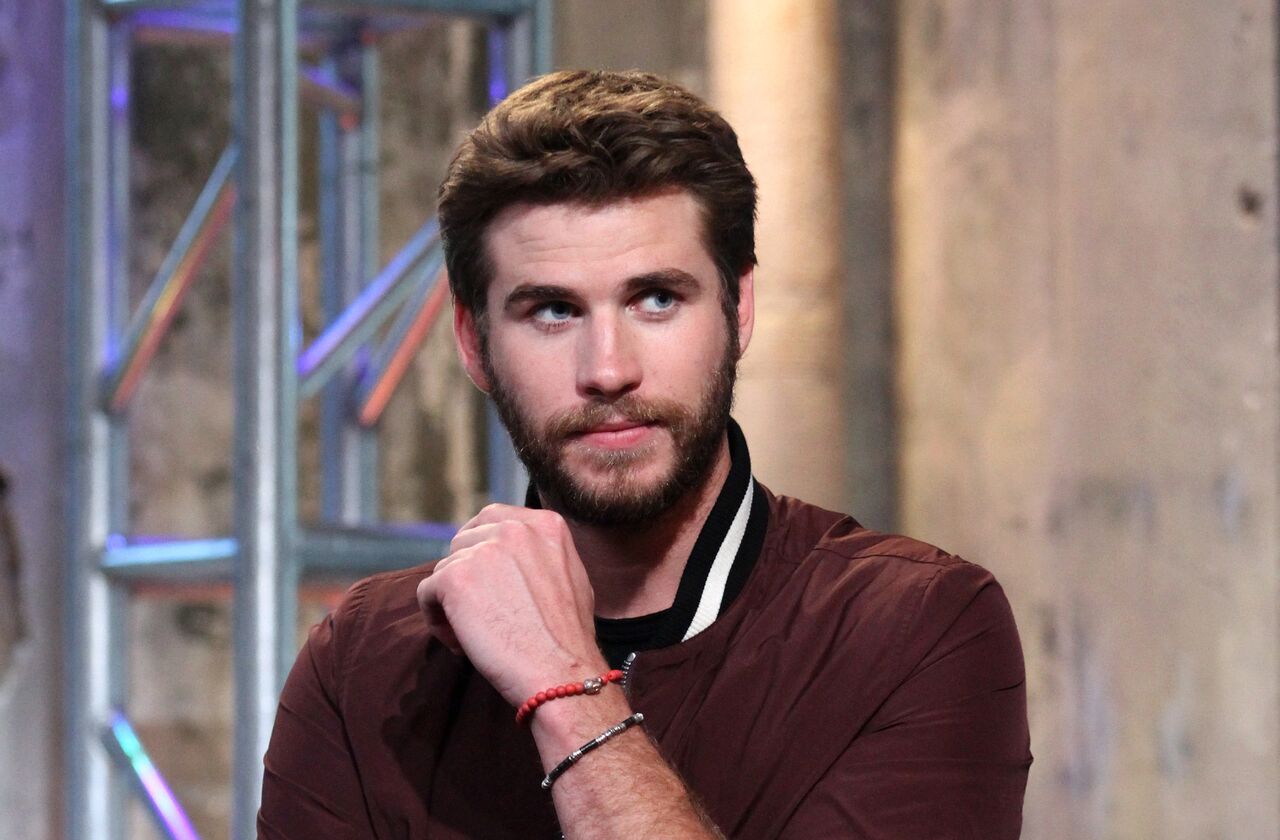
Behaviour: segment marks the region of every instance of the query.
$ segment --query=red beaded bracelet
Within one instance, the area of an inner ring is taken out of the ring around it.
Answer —
[[[621,670],[613,669],[597,677],[591,677],[580,682],[561,685],[538,692],[523,703],[516,712],[516,723],[523,723],[536,708],[551,700],[572,696],[598,694],[607,683],[620,681],[625,674]]]

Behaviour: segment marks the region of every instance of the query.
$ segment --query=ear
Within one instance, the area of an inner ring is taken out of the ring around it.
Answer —
[[[480,333],[473,313],[455,297],[453,301],[453,321],[455,344],[465,372],[478,389],[487,394],[491,387],[483,365]]]
[[[739,285],[739,290],[737,310],[739,357],[745,354],[753,332],[754,320],[754,266],[749,265],[738,277]]]

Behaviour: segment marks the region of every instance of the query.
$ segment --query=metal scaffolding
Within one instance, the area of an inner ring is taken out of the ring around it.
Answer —
[[[378,34],[445,15],[471,16],[487,26],[490,98],[499,100],[513,84],[550,67],[550,0],[66,0],[70,381],[69,530],[65,611],[65,837],[123,838],[127,797],[135,791],[166,838],[196,837],[177,800],[148,758],[127,717],[125,613],[132,585],[148,580],[220,580],[232,583],[235,669],[234,838],[253,838],[265,749],[282,680],[293,660],[298,582],[310,573],[364,573],[411,564],[441,553],[454,529],[441,522],[394,528],[377,523],[375,426],[407,364],[446,301],[438,227],[429,220],[386,266],[378,267]],[[138,384],[217,236],[229,226],[234,237],[232,295],[235,358],[234,533],[223,539],[166,540],[129,534],[127,416]],[[232,136],[137,310],[130,312],[128,289],[130,59],[136,42],[176,36],[229,45],[233,51]],[[328,325],[306,349],[300,343],[297,249],[298,99],[319,107],[323,309]],[[324,525],[303,527],[297,517],[298,400],[320,394]],[[523,479],[504,433],[489,415],[489,491],[497,499],[520,499]]]

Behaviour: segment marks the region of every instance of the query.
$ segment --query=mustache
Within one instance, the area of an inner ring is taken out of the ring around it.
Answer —
[[[634,395],[627,395],[612,401],[587,403],[554,416],[547,424],[546,435],[550,440],[561,440],[584,433],[602,424],[621,420],[634,423],[664,425],[676,432],[689,422],[690,411],[676,401],[657,399],[642,399]]]

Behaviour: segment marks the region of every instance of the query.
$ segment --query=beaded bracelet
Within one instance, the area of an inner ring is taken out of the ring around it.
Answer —
[[[580,682],[561,685],[536,693],[522,704],[517,711],[515,717],[517,723],[523,723],[536,708],[551,700],[572,696],[598,694],[606,684],[622,680],[623,670],[613,669],[597,677],[588,678]]]
[[[643,722],[644,714],[636,712],[617,724],[606,730],[598,736],[575,750],[548,772],[541,783],[542,790],[550,790],[556,780],[585,755],[623,732],[632,726]]]

